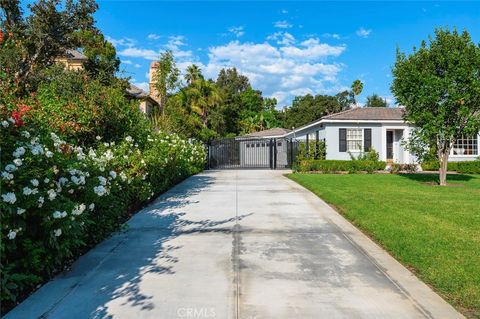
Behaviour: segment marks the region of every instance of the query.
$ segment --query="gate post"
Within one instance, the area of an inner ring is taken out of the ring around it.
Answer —
[[[316,146],[315,153],[315,159],[318,159],[319,157],[319,132],[317,129],[315,137],[316,139],[316,143],[315,148]]]
[[[269,148],[269,159],[270,169],[273,169],[273,139],[270,139]]]
[[[292,137],[289,142],[290,144],[290,168],[293,168],[294,162],[294,148],[293,150],[294,144]]]
[[[277,145],[276,138],[273,139],[274,143],[274,169],[278,168],[277,167]]]
[[[307,134],[306,137],[306,155],[307,153],[306,157],[309,158],[310,156],[310,150],[309,135],[311,134]]]
[[[210,151],[211,153],[211,140],[210,137],[207,141],[207,169],[210,170],[211,168],[211,164],[210,159],[211,155]]]

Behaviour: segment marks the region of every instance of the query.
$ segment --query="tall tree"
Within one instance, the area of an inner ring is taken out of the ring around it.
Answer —
[[[345,90],[335,95],[339,104],[341,105],[341,109],[342,111],[345,110],[350,109],[353,104],[355,104],[355,94],[350,90]]]
[[[97,5],[94,0],[63,1],[57,0],[40,0],[29,6],[30,14],[24,16],[18,0],[1,0],[0,4],[2,11],[2,17],[0,27],[3,33],[7,35],[8,43],[5,52],[10,55],[6,58],[0,57],[0,66],[7,74],[11,74],[14,83],[18,86],[20,94],[26,94],[30,90],[34,90],[35,85],[39,80],[37,71],[53,64],[55,59],[69,49],[75,49],[81,46],[76,33],[81,30],[95,30],[93,14],[97,9]]]
[[[356,104],[356,96],[360,95],[363,90],[363,86],[364,86],[362,82],[358,79],[354,81],[351,86],[351,89],[354,95],[354,104]]]
[[[208,117],[212,109],[216,108],[221,102],[221,96],[218,89],[213,81],[197,80],[186,90],[190,96],[190,104],[191,110],[199,116],[204,126],[208,128]]]
[[[179,84],[179,78],[180,72],[176,65],[172,51],[168,50],[161,53],[160,59],[155,63],[155,71],[153,74],[153,81],[155,86],[156,92],[160,100],[160,106],[163,111],[167,100],[167,94],[177,88]]]
[[[84,66],[85,69],[89,75],[100,80],[104,83],[110,83],[115,77],[120,65],[120,61],[116,54],[116,50],[113,44],[106,40],[103,34],[98,30],[82,30],[76,33],[79,43],[82,48],[83,53],[88,59]]]
[[[201,79],[204,79],[203,74],[202,76],[201,69],[195,64],[191,64],[193,65],[188,66],[186,70],[186,73],[184,77],[188,85],[190,85],[194,82]]]
[[[379,95],[375,94],[372,95],[367,97],[366,106],[367,107],[388,107],[388,103],[387,103],[386,99],[382,99]]]
[[[439,173],[440,185],[446,185],[446,177],[448,158],[455,141],[464,135],[473,135],[478,133],[480,125],[480,46],[473,42],[468,32],[464,31],[460,34],[455,30],[437,28],[435,32],[435,38],[430,37],[428,46],[424,40],[418,49],[414,48],[412,53],[408,55],[397,50],[396,62],[392,70],[394,78],[391,89],[398,102],[405,106],[405,119],[416,127],[410,140],[411,144],[435,145],[440,166]]]

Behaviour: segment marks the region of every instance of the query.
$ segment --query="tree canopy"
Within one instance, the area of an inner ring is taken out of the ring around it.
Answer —
[[[473,42],[468,32],[464,31],[460,34],[455,30],[439,28],[435,30],[435,37],[429,37],[429,43],[423,41],[418,49],[414,48],[412,53],[408,55],[397,50],[396,62],[393,71],[394,80],[391,88],[395,97],[400,104],[405,106],[405,119],[416,127],[410,142],[410,146],[421,159],[429,148],[434,147],[437,152],[437,157],[440,163],[440,185],[446,185],[446,173],[449,154],[456,140],[462,136],[470,136],[479,132],[480,124],[480,47]]]
[[[367,97],[366,104],[365,106],[368,107],[388,107],[388,103],[387,103],[386,99],[381,98],[379,95],[375,94],[372,95]]]

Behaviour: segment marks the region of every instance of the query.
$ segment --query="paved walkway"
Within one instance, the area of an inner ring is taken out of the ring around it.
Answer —
[[[212,171],[192,177],[159,198],[156,202],[133,217],[129,222],[129,229],[106,240],[77,261],[72,270],[48,283],[8,314],[5,318],[241,318],[249,319],[288,318],[462,318],[457,312],[403,267],[318,198],[295,183],[282,176],[282,171],[243,171]]]

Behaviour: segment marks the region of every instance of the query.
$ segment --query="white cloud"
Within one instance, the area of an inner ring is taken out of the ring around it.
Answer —
[[[362,27],[356,31],[356,33],[359,37],[366,38],[371,34],[372,30],[370,29],[366,29],[363,27]]]
[[[128,64],[132,64],[134,63],[130,60],[124,60],[120,62],[123,62],[121,63]]]
[[[233,41],[227,44],[208,48],[209,62],[205,65],[199,64],[207,78],[215,78],[221,68],[235,67],[243,74],[248,76],[253,86],[263,91],[265,95],[276,97],[280,107],[286,104],[296,95],[310,93],[314,94],[323,93],[337,93],[342,88],[337,82],[337,75],[342,69],[343,65],[336,63],[326,63],[325,59],[338,56],[345,50],[345,46],[332,46],[320,42],[317,38],[308,39],[297,46],[292,44],[275,46],[269,43],[242,43],[238,41]]]
[[[324,32],[323,37],[327,38],[340,39],[342,38],[340,34],[334,33],[325,33]]]
[[[136,40],[130,38],[124,37],[120,39],[115,39],[108,36],[106,36],[107,41],[111,42],[115,47],[121,47],[119,46],[128,47],[132,47],[136,44]]]
[[[136,68],[140,68],[142,66],[139,64],[134,64],[135,69]]]
[[[320,43],[317,38],[312,38],[302,42],[300,47],[296,46],[287,46],[280,48],[286,57],[295,58],[300,58],[308,60],[315,60],[323,57],[332,56],[337,56],[341,54],[345,49],[345,45],[336,46],[332,46],[324,43]]]
[[[281,12],[282,14],[286,14],[289,12],[285,9],[282,9]]]
[[[193,63],[198,65],[206,78],[216,78],[222,68],[236,67],[239,72],[247,76],[254,87],[262,91],[265,96],[271,96],[276,98],[280,107],[290,103],[294,96],[308,93],[315,94],[334,94],[345,88],[339,83],[338,76],[344,67],[343,64],[334,62],[335,58],[342,54],[346,49],[346,45],[332,45],[321,42],[317,37],[311,36],[298,43],[293,35],[284,31],[279,31],[266,38],[265,42],[243,42],[236,40],[220,45],[207,48],[203,50],[207,55],[206,60],[201,59],[189,49],[183,36],[172,36],[166,39],[159,49],[132,47],[125,47],[118,52],[121,57],[142,58],[149,60],[157,59],[162,51],[166,49],[172,50],[179,68],[183,74],[186,68]],[[140,82],[134,85],[145,88],[148,82]],[[148,71],[144,78],[149,79]],[[131,66],[137,66],[133,61]]]
[[[118,55],[123,56],[130,57],[143,58],[149,60],[155,60],[159,58],[160,54],[160,52],[149,49],[143,49],[132,47],[128,47],[118,52]]]
[[[275,32],[275,33],[267,37],[267,40],[275,40],[277,44],[284,45],[290,45],[296,42],[294,36],[287,32],[278,31],[280,32]]]
[[[228,31],[238,38],[239,37],[243,36],[245,34],[244,27],[242,26],[233,26],[228,29]]]
[[[157,40],[161,38],[161,36],[156,34],[149,34],[147,37],[148,39],[153,40]]]
[[[167,50],[171,50],[177,59],[191,59],[193,53],[189,50],[183,50],[182,47],[186,46],[183,36],[170,36],[165,44],[162,45],[163,50],[156,50],[140,48],[133,45],[128,45],[124,48],[118,51],[118,55],[128,57],[143,58],[149,60],[155,60],[159,58],[162,51]]]
[[[276,21],[274,24],[275,27],[280,28],[291,28],[292,26],[292,24],[291,24],[285,20],[281,20],[283,21]]]

